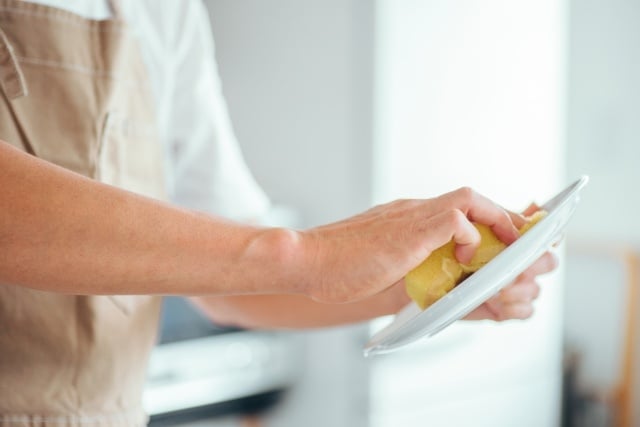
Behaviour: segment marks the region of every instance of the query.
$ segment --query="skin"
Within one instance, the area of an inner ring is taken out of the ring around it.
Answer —
[[[322,304],[302,296],[276,295],[205,297],[191,298],[195,305],[202,309],[216,323],[256,329],[270,329],[313,328],[340,325],[364,321],[383,315],[395,314],[410,302],[404,288],[404,284],[400,283],[375,296],[358,302],[345,304]],[[556,258],[549,253],[542,257],[524,273],[519,276],[514,282],[467,316],[466,320],[483,320],[488,319],[498,321],[529,318],[533,313],[533,303],[540,293],[540,289],[534,277],[552,270],[556,265]]]
[[[403,280],[376,295],[356,303],[338,304],[323,304],[301,296],[279,295],[200,297],[191,297],[191,301],[216,323],[258,329],[268,329],[311,328],[340,325],[364,321],[380,316],[394,314],[409,303],[410,299],[406,293]],[[534,303],[540,293],[540,287],[536,280],[538,276],[554,271],[558,264],[557,256],[548,251],[522,273],[509,285],[464,318],[468,320],[486,320],[503,321],[515,319],[525,320],[534,314]],[[539,209],[536,205],[532,205],[522,213],[528,217]],[[514,222],[520,227],[524,220],[522,216],[510,213]]]
[[[467,187],[430,200],[402,200],[379,206],[359,215],[333,224],[302,231],[251,226],[192,212],[99,183],[26,154],[0,141],[0,255],[0,283],[68,294],[119,294],[208,295],[194,301],[216,320],[253,327],[299,327],[324,326],[358,321],[397,311],[407,301],[402,289],[402,277],[435,249],[452,239],[458,244],[456,254],[462,263],[470,260],[480,238],[471,221],[487,224],[507,244],[514,241],[522,218],[511,214]],[[528,308],[538,292],[533,277],[549,269],[549,262],[542,260],[494,302],[471,318],[526,318]]]

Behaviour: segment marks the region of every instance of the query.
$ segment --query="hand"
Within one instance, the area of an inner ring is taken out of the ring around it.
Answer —
[[[238,295],[194,298],[194,302],[217,323],[239,326],[245,328],[304,328],[333,326],[368,320],[375,317],[394,314],[411,302],[406,292],[404,280],[397,280],[394,284],[368,298],[348,304],[322,304],[299,295]],[[412,209],[421,209],[429,213],[447,206],[453,202],[447,198],[457,198],[465,195],[453,193],[431,201],[402,201],[379,207],[352,219],[303,233],[301,241],[312,236],[316,245],[326,245],[334,250],[327,255],[322,256],[321,260],[330,260],[344,270],[338,271],[327,269],[323,276],[329,285],[331,279],[343,286],[354,283],[361,286],[367,279],[377,286],[392,282],[394,278],[377,281],[383,274],[366,275],[368,265],[359,265],[368,261],[382,259],[385,253],[392,256],[391,261],[386,261],[392,266],[393,259],[400,259],[398,254],[409,253],[403,250],[402,239],[381,239],[366,232],[368,227],[378,230],[375,226],[397,231],[404,224],[403,219],[412,218]],[[531,301],[538,295],[539,289],[535,281],[535,276],[552,270],[557,263],[553,254],[545,254],[522,274],[498,296],[494,297],[469,315],[467,319],[487,319],[502,320],[527,317],[531,312]],[[318,270],[309,270],[305,276],[310,283],[318,279]],[[515,225],[522,226],[525,221],[522,216],[509,213]],[[429,240],[428,232],[418,234],[430,245],[438,245]],[[403,277],[410,267],[405,267],[395,269]],[[380,262],[375,262],[371,268],[380,271]],[[291,253],[299,255],[306,251],[295,250]],[[490,211],[497,208],[489,206]]]
[[[533,302],[540,294],[540,287],[536,281],[537,276],[553,271],[558,266],[557,256],[550,251],[543,255],[517,277],[514,281],[465,317],[464,320],[485,320],[504,321],[514,319],[527,319],[533,314]],[[383,292],[363,302],[369,301],[374,313],[378,315],[389,314],[395,314],[411,302],[406,292],[404,282],[402,281]]]
[[[558,265],[557,257],[552,252],[547,252],[516,278],[517,279],[464,318],[468,320],[483,320],[488,319],[498,321],[514,319],[525,319],[531,317],[534,311],[533,302],[539,296],[540,288],[536,280],[537,276],[553,271]],[[535,204],[531,204],[522,214],[528,216],[541,209]],[[521,227],[519,215],[511,213],[512,217],[516,226]]]
[[[530,317],[534,313],[533,302],[539,295],[541,289],[536,281],[537,276],[554,270],[557,266],[557,258],[552,252],[547,252],[526,270],[517,277],[515,281],[503,289],[496,295],[488,300],[464,318],[467,320],[481,320],[488,319],[497,321],[501,321],[513,319],[525,319]]]
[[[401,282],[406,273],[415,267],[436,249],[453,239],[456,243],[456,257],[463,263],[469,263],[481,238],[471,221],[488,225],[501,240],[509,244],[520,236],[509,213],[488,199],[466,187],[433,199],[423,200],[401,200],[376,207],[360,215],[332,224],[301,232],[304,251],[312,261],[304,264],[309,266],[304,275],[306,280],[305,293],[314,300],[321,302],[339,303],[357,301],[377,294],[392,286]]]

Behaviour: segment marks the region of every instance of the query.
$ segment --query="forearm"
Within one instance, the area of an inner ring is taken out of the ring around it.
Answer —
[[[368,320],[377,317],[396,313],[410,301],[401,283],[377,295],[358,302],[345,304],[329,304],[319,303],[303,296],[293,295],[254,295],[211,297],[195,297],[191,299],[210,319],[219,324],[261,329],[303,329],[344,325]]]
[[[0,141],[0,283],[26,286],[44,290],[77,294],[182,294],[294,293],[299,291],[300,279],[296,274],[299,254],[295,233],[284,230],[264,229],[242,225],[179,209],[157,201],[101,184],[25,154]]]

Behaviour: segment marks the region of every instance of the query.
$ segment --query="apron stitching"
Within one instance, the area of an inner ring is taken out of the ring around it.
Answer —
[[[26,152],[35,156],[37,156],[37,154],[29,136],[29,132],[27,130],[27,126],[25,126],[16,113],[14,109],[10,108],[9,107],[8,111],[16,125],[16,130],[23,142],[24,146]]]
[[[24,65],[29,65],[40,66],[76,72],[92,76],[111,79],[132,88],[140,88],[140,84],[136,84],[130,80],[122,78],[122,74],[117,73],[113,73],[99,69],[97,69],[71,63],[67,63],[58,61],[41,59],[37,58],[21,56],[16,56],[17,60]],[[143,81],[141,85],[148,85],[148,81]]]
[[[94,23],[109,22],[118,22],[112,20],[94,21],[88,22],[78,21],[72,17],[67,17],[58,15],[51,13],[31,11],[12,7],[0,6],[0,12],[4,11],[36,17],[60,21],[70,25],[81,27],[88,30],[98,32],[128,32],[126,28],[121,27],[107,28],[96,28]]]
[[[75,64],[62,62],[58,61],[41,59],[37,58],[21,56],[15,57],[21,62],[28,64],[46,66],[48,67],[64,69],[78,72],[86,74],[109,78],[116,80],[123,81],[121,75],[98,69]]]
[[[0,72],[0,77],[2,80],[2,85],[7,96],[12,99],[18,98],[22,96],[26,96],[28,92],[24,76],[17,60],[17,56],[11,44],[2,29],[0,27],[0,48],[3,53],[0,53],[1,61],[7,63]]]

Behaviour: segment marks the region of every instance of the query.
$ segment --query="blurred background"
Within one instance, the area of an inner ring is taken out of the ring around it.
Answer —
[[[361,211],[374,204],[405,197],[431,197],[467,184],[514,210],[524,209],[532,200],[543,202],[583,173],[592,177],[562,246],[557,249],[563,267],[542,280],[543,289],[533,319],[500,324],[459,322],[435,337],[404,351],[367,360],[362,357],[362,344],[388,320],[350,327],[291,334],[208,329],[180,338],[166,339],[154,356],[148,399],[154,425],[215,426],[478,426],[511,427],[640,426],[640,311],[638,305],[640,229],[637,222],[640,143],[640,0],[533,1],[477,0],[207,0],[224,91],[237,135],[250,168],[275,204],[274,221],[297,227],[320,225]],[[210,368],[213,387],[198,383],[199,389],[165,387],[171,364],[183,357],[185,347],[202,348],[211,344],[203,363]],[[173,319],[183,330],[199,322],[180,311]],[[179,397],[189,403],[171,407]]]

